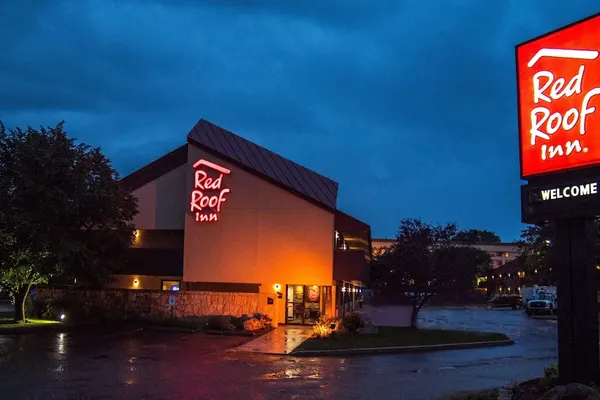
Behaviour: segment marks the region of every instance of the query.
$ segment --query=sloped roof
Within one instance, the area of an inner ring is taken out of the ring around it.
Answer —
[[[187,144],[185,144],[172,151],[121,179],[121,182],[128,190],[133,191],[156,179],[187,162]]]
[[[493,269],[493,273],[495,274],[499,274],[515,272],[522,271],[523,269],[523,263],[521,258],[520,257],[505,263],[505,264]]]
[[[317,203],[331,210],[336,210],[338,183],[287,159],[275,153],[257,145],[205,120],[201,119],[188,134],[188,141],[235,163],[252,172],[256,173],[285,188]]]

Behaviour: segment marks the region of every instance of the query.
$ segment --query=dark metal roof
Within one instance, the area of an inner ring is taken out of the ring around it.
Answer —
[[[131,192],[156,179],[187,162],[187,143],[170,152],[156,160],[136,171],[121,179],[121,181]]]
[[[188,141],[232,161],[250,171],[254,172],[287,189],[331,210],[335,210],[337,201],[338,183],[251,142],[240,137],[205,120],[201,119],[188,135]]]
[[[499,274],[523,271],[523,261],[521,257],[520,257],[505,263],[505,264],[493,269],[492,272],[494,274]]]

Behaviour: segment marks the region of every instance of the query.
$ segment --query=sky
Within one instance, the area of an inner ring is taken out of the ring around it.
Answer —
[[[338,208],[370,224],[374,238],[393,237],[402,218],[413,217],[436,223],[456,222],[460,227],[492,230],[505,241],[517,239],[523,226],[520,221],[520,194],[514,45],[600,11],[597,0],[206,0],[24,0],[0,2],[0,119],[8,127],[52,125],[64,120],[68,134],[94,146],[100,146],[123,177],[186,142],[186,135],[201,117],[339,182]]]

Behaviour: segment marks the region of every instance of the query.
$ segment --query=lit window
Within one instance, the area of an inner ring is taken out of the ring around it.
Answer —
[[[164,291],[179,291],[180,287],[180,281],[176,281],[166,280],[161,282],[163,283],[161,284],[163,292]]]

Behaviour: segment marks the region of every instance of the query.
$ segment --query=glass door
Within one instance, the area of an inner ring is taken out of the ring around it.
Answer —
[[[305,286],[305,323],[312,324],[317,322],[321,314],[321,286],[311,285],[313,286]]]
[[[305,319],[304,292],[304,285],[287,285],[286,294],[286,323],[291,324],[303,324]]]
[[[301,325],[313,324],[318,321],[319,317],[323,314],[323,306],[324,300],[322,294],[322,287],[315,285],[287,285],[286,290],[286,324],[303,324]]]

